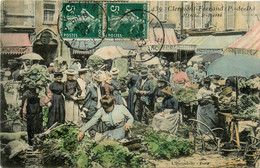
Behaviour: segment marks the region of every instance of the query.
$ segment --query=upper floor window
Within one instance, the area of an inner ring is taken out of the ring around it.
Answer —
[[[202,10],[203,12],[202,7],[202,2],[194,2],[195,9],[194,13],[195,12],[194,18],[195,22],[195,24],[194,24],[196,29],[198,29],[202,28],[202,17],[203,19],[202,14]]]
[[[159,1],[158,4],[158,19],[163,22],[167,22],[169,13],[168,9],[169,3],[168,1]]]
[[[226,2],[227,7],[226,10],[226,29],[229,30],[233,30],[235,26],[235,8],[234,10],[235,6],[235,2]]]
[[[57,3],[53,2],[49,1],[51,2],[44,2],[43,7],[43,23],[51,24],[55,24],[56,22],[55,18],[56,14],[56,4]]]
[[[191,10],[192,12],[191,8],[192,10],[191,5],[191,1],[186,1],[188,2],[183,2],[183,28],[186,29],[191,29],[191,23],[192,21]]]
[[[202,23],[203,21],[202,26],[204,28],[208,28],[212,26],[212,11],[208,9],[211,9],[212,5],[211,3],[213,2],[205,1],[204,4],[205,10],[203,10],[203,16]]]

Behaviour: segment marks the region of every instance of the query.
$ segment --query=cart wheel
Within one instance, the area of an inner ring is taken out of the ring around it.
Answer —
[[[194,119],[189,119],[189,121],[193,121],[191,123],[193,135],[194,135],[194,139],[200,139],[202,142],[202,147],[204,150],[206,138],[207,137],[211,140],[212,140],[214,144],[217,148],[217,149],[219,152],[220,144],[221,137],[219,138],[215,136],[214,131],[218,130],[222,130],[223,133],[223,129],[221,128],[210,129],[207,124],[204,123],[198,120]],[[200,131],[201,133],[200,127],[199,129],[198,125],[201,124],[207,128],[208,132],[206,134],[202,135],[201,135]],[[199,137],[201,138],[196,138],[198,137]]]

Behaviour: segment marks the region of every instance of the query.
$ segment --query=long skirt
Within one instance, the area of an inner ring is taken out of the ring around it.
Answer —
[[[53,94],[51,102],[52,104],[49,110],[48,118],[48,122],[47,126],[48,128],[52,126],[55,122],[62,123],[60,124],[64,123],[65,119],[65,108],[64,99],[62,95]]]
[[[81,124],[81,120],[79,106],[75,101],[71,100],[65,100],[65,121],[69,121],[75,123],[73,124],[79,125]]]
[[[26,107],[27,115],[26,113],[27,123],[27,129],[29,145],[33,145],[33,139],[35,134],[37,134],[42,133],[43,129],[43,119],[42,108],[40,105],[40,100],[38,99],[28,99],[28,103]]]
[[[180,120],[181,114],[178,112],[177,112],[173,114],[168,114],[162,115],[162,113],[159,113],[155,115],[153,119],[152,124],[153,129],[157,131],[161,130],[163,131],[167,131],[173,134],[175,134],[176,133],[178,129],[180,124]]]
[[[198,120],[204,123],[211,129],[216,127],[218,123],[218,113],[216,112],[213,104],[209,104],[205,105],[202,105],[204,106],[199,105],[197,111],[197,120]],[[198,133],[203,134],[205,134],[209,132],[208,128],[202,124],[199,124],[198,127]]]

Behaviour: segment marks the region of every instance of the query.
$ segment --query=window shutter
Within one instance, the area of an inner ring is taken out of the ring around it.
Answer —
[[[161,21],[167,21],[168,17],[168,2],[166,1],[162,1],[158,2],[158,19]]]
[[[212,12],[208,10],[204,10],[203,13],[203,22],[202,27],[205,28],[208,26],[211,26],[212,22],[211,24],[212,18]],[[211,6],[211,2],[207,1],[203,3],[205,4],[204,5],[206,9],[209,9]]]
[[[191,27],[191,10],[192,12],[191,7],[191,2],[183,2],[183,8],[184,6],[183,15],[183,29],[190,29]]]
[[[226,22],[227,20],[226,26],[227,24],[227,28],[228,30],[232,30],[234,29],[235,15],[234,15],[235,13],[234,6],[235,8],[234,3],[235,2],[227,2],[227,18]]]
[[[163,11],[162,13],[163,9],[163,2],[161,1],[159,2],[158,3],[158,18],[161,22],[163,18]]]
[[[202,6],[202,2],[195,2],[195,28],[202,28],[202,9],[200,9],[200,6]]]
[[[168,10],[169,2],[167,1],[163,2],[165,3],[164,10],[164,20],[167,21],[168,19],[169,11]]]

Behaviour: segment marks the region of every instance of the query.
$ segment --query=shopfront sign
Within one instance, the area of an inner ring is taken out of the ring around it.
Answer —
[[[197,49],[196,52],[197,54],[201,54],[214,53],[218,53],[223,54],[223,49]]]
[[[162,45],[164,46],[158,45],[149,45],[148,47],[151,52],[156,51],[157,51],[161,48],[158,47],[162,47],[161,51],[159,52],[177,52],[177,50],[176,46],[172,45]]]
[[[29,46],[25,47],[20,47],[17,46],[13,47],[2,47],[1,52],[1,54],[23,54],[32,52],[32,47]]]

